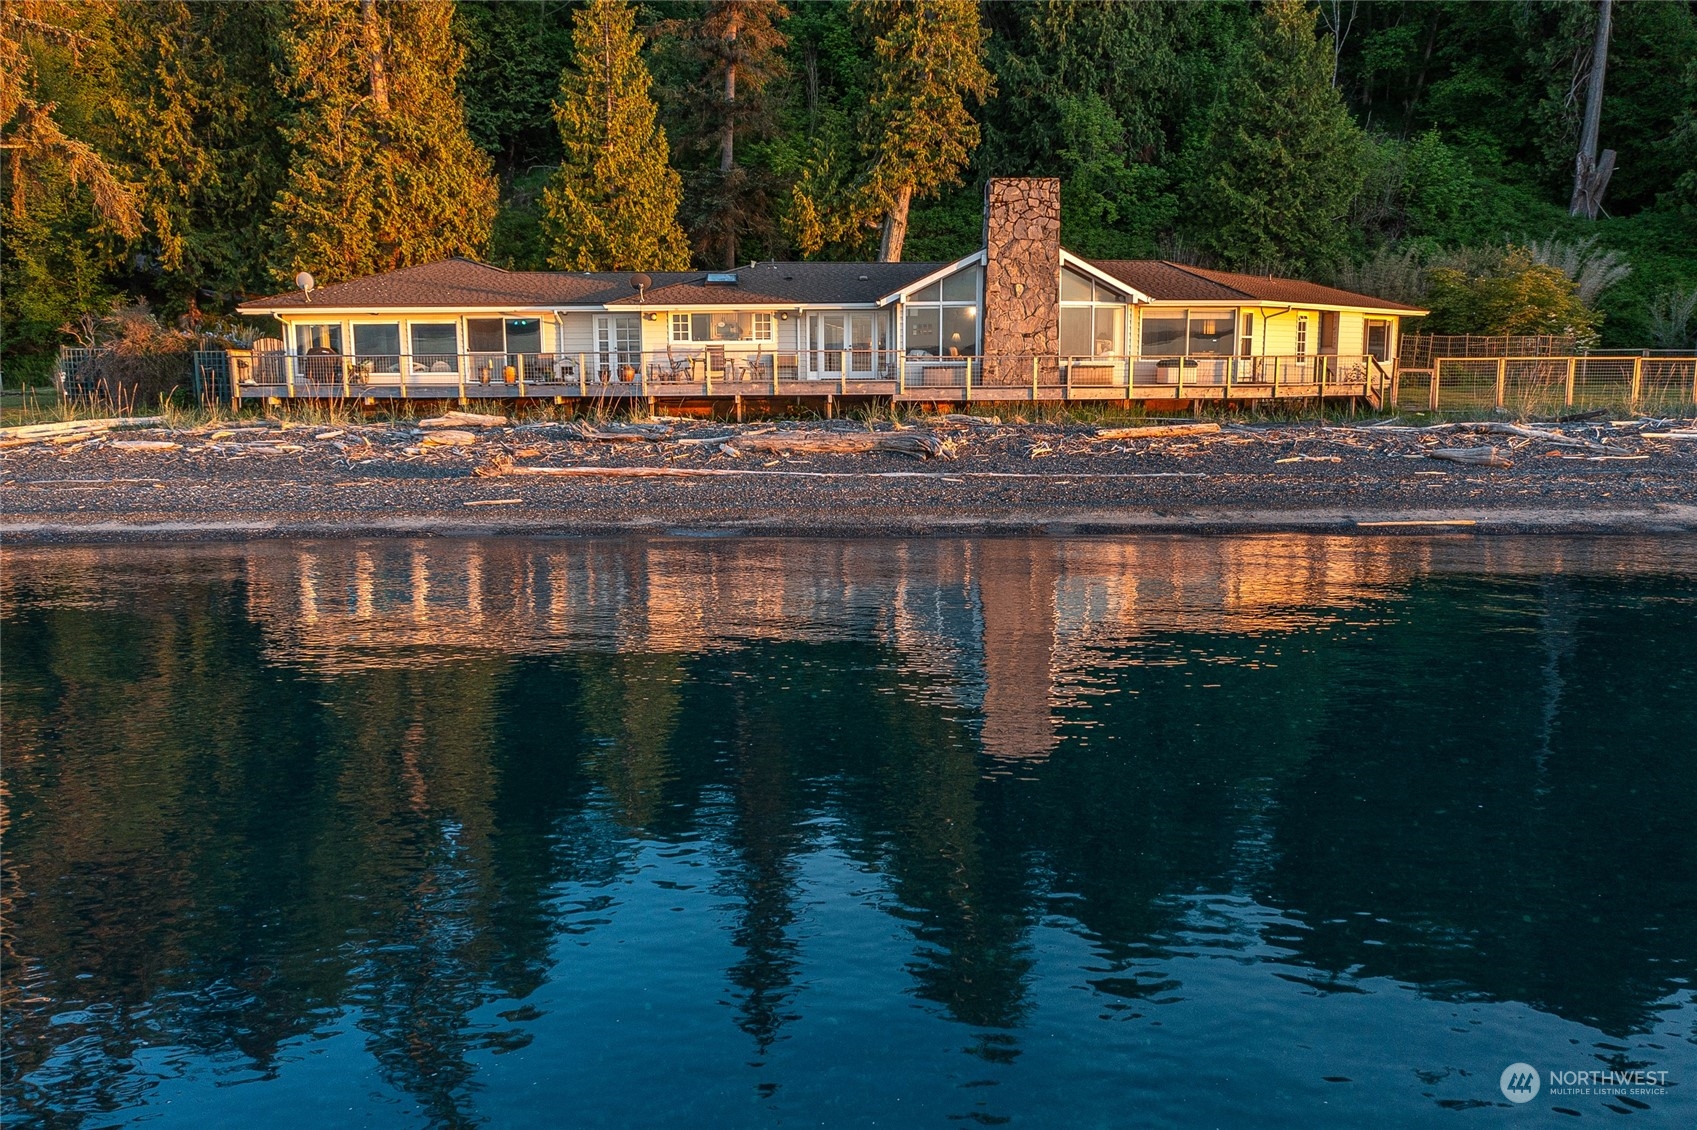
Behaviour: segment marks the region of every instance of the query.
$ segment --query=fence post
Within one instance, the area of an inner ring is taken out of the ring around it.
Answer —
[[[1440,396],[1441,366],[1443,358],[1434,357],[1432,371],[1429,386],[1428,411],[1436,412],[1439,408]]]
[[[1565,406],[1571,408],[1574,403],[1574,399],[1576,379],[1577,359],[1573,357],[1567,357],[1564,399]]]
[[[1642,356],[1633,357],[1630,410],[1636,412],[1641,398],[1642,386],[1642,366],[1643,360]]]
[[[579,396],[584,398],[587,394],[587,378],[586,355],[581,352],[578,356]]]
[[[840,354],[839,394],[846,396],[850,354],[845,342],[845,347]]]
[[[1039,394],[1039,370],[1040,364],[1039,357],[1034,354],[1031,359],[1031,399],[1033,403],[1037,402]]]
[[[1496,367],[1495,398],[1495,407],[1499,410],[1504,408],[1506,396],[1506,356],[1497,358]]]
[[[298,357],[291,355],[285,355],[285,375],[288,395],[293,398],[295,394],[295,380]]]

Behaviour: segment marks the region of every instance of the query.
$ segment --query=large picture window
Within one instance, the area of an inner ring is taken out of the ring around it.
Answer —
[[[1059,326],[1061,355],[1072,358],[1113,356],[1122,352],[1122,329],[1125,317],[1126,301],[1123,295],[1085,276],[1063,269],[1061,273]]]
[[[453,323],[415,323],[410,324],[410,339],[412,358],[412,371],[449,372],[457,369],[459,348],[457,326]]]
[[[1154,311],[1146,309],[1142,315],[1142,355],[1155,357],[1178,356],[1184,353],[1186,342],[1186,315],[1184,311]]]
[[[1232,356],[1235,352],[1237,315],[1235,309],[1193,310],[1189,312],[1189,354],[1204,356]]]
[[[744,341],[769,342],[775,340],[773,315],[769,312],[717,311],[708,313],[672,313],[670,320],[670,340],[675,343]]]
[[[399,323],[356,323],[353,327],[355,362],[371,372],[391,373],[400,372],[401,337]]]
[[[957,272],[910,295],[905,302],[904,331],[905,347],[909,356],[963,357],[977,355],[979,348],[979,295],[982,277],[982,269],[975,267]]]
[[[294,327],[296,340],[296,351],[298,355],[314,355],[341,354],[343,350],[342,325],[338,324],[298,324]]]
[[[467,318],[468,352],[476,354],[536,354],[542,352],[541,320],[537,318]]]
[[[1237,336],[1237,311],[1230,309],[1165,310],[1145,310],[1142,316],[1142,355],[1155,357],[1192,356],[1231,356],[1236,352]]]

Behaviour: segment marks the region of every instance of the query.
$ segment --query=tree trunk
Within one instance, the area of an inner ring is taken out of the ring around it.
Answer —
[[[740,214],[728,197],[726,190],[735,165],[734,156],[737,68],[735,43],[738,29],[734,23],[726,37],[729,43],[724,92],[726,102],[724,123],[721,135],[719,209],[724,222],[725,254],[724,266],[727,270],[734,269],[737,262],[737,230]]]
[[[895,200],[885,216],[879,257],[879,262],[900,262],[908,226],[908,217],[913,191],[912,185],[904,185],[898,191]]]
[[[808,123],[808,132],[810,137],[818,131],[818,107],[819,87],[818,54],[816,46],[810,43],[805,50],[805,80]]]
[[[1596,220],[1607,183],[1613,171],[1614,151],[1605,151],[1599,161],[1598,148],[1608,46],[1612,25],[1612,0],[1600,0],[1591,71],[1588,81],[1586,106],[1578,152],[1576,156],[1574,188],[1570,204],[1570,215]]]
[[[369,75],[370,94],[374,106],[380,115],[387,115],[390,110],[387,78],[381,30],[375,0],[361,0],[362,46],[367,56]]]

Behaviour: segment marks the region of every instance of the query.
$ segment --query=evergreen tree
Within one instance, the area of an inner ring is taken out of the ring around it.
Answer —
[[[0,227],[0,341],[9,357],[51,346],[59,339],[61,326],[108,305],[127,241],[140,237],[142,225],[137,191],[106,153],[114,131],[102,97],[113,64],[109,28],[115,10],[112,4],[50,5],[27,0],[9,0],[0,7],[0,190],[5,218]]]
[[[196,305],[201,292],[229,302],[245,291],[266,285],[268,227],[256,222],[282,185],[285,169],[274,98],[268,97],[283,6],[272,1],[239,6],[164,0],[156,3],[120,5],[113,26],[122,94],[113,100],[125,157],[141,184],[150,253],[146,263],[162,272],[158,284],[170,304]]]
[[[710,0],[705,15],[699,20],[678,22],[689,57],[699,76],[685,92],[687,120],[696,153],[711,159],[690,178],[693,242],[699,258],[734,267],[744,236],[769,242],[773,235],[771,178],[767,171],[738,161],[736,143],[769,135],[775,121],[765,94],[770,83],[784,74],[783,50],[788,42],[774,21],[788,17],[788,10],[776,0]]]
[[[455,84],[465,55],[452,33],[452,5],[438,0],[292,0],[282,38],[285,67],[281,90],[296,106],[282,133],[290,148],[288,181],[275,203],[279,245],[273,259],[275,274],[285,279],[306,268],[328,281],[460,255],[480,255],[487,243],[498,194],[488,158],[470,139]]]
[[[1342,259],[1348,244],[1347,214],[1361,182],[1362,135],[1331,82],[1333,64],[1330,43],[1315,35],[1315,13],[1301,0],[1268,0],[1258,18],[1254,44],[1212,107],[1207,130],[1186,155],[1188,199],[1194,237],[1201,247],[1228,265],[1301,273],[1329,267]]]
[[[818,144],[813,161],[792,192],[790,230],[805,252],[815,254],[827,243],[846,239],[874,218],[881,220],[880,261],[900,261],[907,234],[909,212],[914,199],[935,196],[945,187],[956,184],[978,144],[981,132],[967,105],[968,97],[982,103],[994,92],[994,80],[984,65],[985,31],[973,0],[855,0],[852,9],[859,24],[873,39],[873,69],[870,95],[861,128],[861,154],[866,163],[854,177],[842,152]]]
[[[900,261],[907,232],[909,208],[915,196],[928,197],[958,181],[979,141],[980,130],[966,103],[968,96],[982,104],[994,92],[994,80],[984,65],[985,32],[973,0],[857,0],[855,11],[874,36],[875,81],[870,101],[865,149],[872,162],[867,185],[868,197],[884,216],[879,261]]]
[[[658,123],[650,73],[641,56],[642,39],[635,29],[635,12],[625,0],[592,0],[574,14],[575,66],[562,73],[556,116],[565,153],[560,167],[543,194],[542,215],[551,266],[567,270],[679,270],[688,267],[688,241],[677,220],[682,178],[668,163],[669,146]]]

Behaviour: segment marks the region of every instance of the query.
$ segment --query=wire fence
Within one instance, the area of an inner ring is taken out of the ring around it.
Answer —
[[[1434,357],[1430,369],[1400,369],[1393,405],[1405,409],[1440,411],[1501,410],[1522,414],[1558,414],[1562,412],[1608,409],[1630,412],[1678,412],[1697,404],[1697,356],[1608,356],[1573,355],[1562,357]]]

